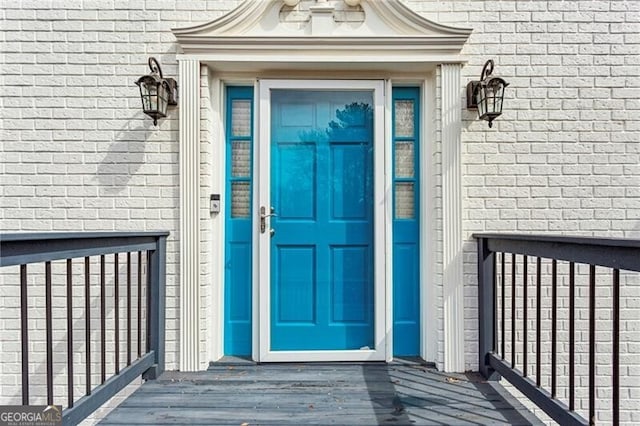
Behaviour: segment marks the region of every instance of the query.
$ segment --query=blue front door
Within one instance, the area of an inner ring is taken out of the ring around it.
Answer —
[[[271,238],[270,321],[270,350],[277,351],[354,350],[375,348],[374,331],[373,122],[373,91],[283,90],[271,91],[271,207],[274,214],[268,222],[273,234]]]

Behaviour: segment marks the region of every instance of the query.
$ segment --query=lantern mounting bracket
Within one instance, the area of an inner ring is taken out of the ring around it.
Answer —
[[[172,78],[164,78],[161,67],[158,61],[153,57],[149,57],[148,62],[149,67],[152,73],[157,73],[162,80],[166,81],[170,88],[169,93],[168,104],[173,106],[177,105],[178,98],[177,85],[177,81]]]
[[[487,80],[487,79],[492,73],[494,68],[494,64],[493,60],[489,59],[484,65],[482,70],[480,80],[470,81],[467,85],[467,109],[477,110],[478,105],[475,97],[475,93],[480,87],[482,82]]]

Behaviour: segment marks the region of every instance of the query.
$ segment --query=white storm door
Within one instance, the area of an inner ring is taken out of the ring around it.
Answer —
[[[385,258],[386,237],[385,214],[385,110],[383,81],[309,80],[260,80],[259,85],[259,138],[256,155],[258,162],[257,202],[254,219],[258,260],[253,282],[258,286],[259,334],[259,361],[385,361],[387,346]]]

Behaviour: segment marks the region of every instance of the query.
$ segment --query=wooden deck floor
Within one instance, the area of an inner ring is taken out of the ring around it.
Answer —
[[[142,424],[235,425],[412,425],[482,425],[497,424],[522,425],[541,424],[537,419],[498,385],[486,383],[476,374],[457,375],[445,374],[419,364],[408,362],[404,363],[346,364],[215,364],[206,372],[191,373],[167,372],[159,380],[147,382],[106,417],[100,424]]]

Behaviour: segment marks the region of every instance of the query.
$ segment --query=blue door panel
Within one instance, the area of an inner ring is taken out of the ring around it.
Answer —
[[[409,328],[414,326],[419,315],[419,298],[415,297],[415,284],[419,279],[417,268],[415,266],[419,260],[417,244],[411,243],[396,243],[394,246],[394,271],[395,277],[394,284],[396,292],[396,296],[394,299],[394,317],[396,326],[400,325]],[[406,337],[406,329],[397,334],[401,337]]]
[[[280,285],[275,287],[274,302],[273,307],[276,313],[275,318],[278,325],[285,323],[302,324],[316,324],[315,310],[316,302],[316,289],[315,246],[285,246],[278,248],[277,252],[272,254],[275,258],[275,264],[279,266],[277,278]]]
[[[332,219],[348,220],[353,219],[367,220],[371,215],[370,207],[367,203],[367,188],[371,186],[366,180],[370,173],[368,169],[368,146],[361,144],[354,145],[346,144],[331,144],[331,173],[330,177],[331,189]]]
[[[317,186],[315,160],[317,151],[314,143],[288,143],[278,143],[276,148],[278,155],[273,165],[276,171],[274,173],[280,184],[276,187],[278,203],[278,214],[281,219],[314,219],[316,210],[316,196],[315,191]]]
[[[291,91],[272,91],[272,166],[271,179],[272,205],[278,215],[270,220],[275,233],[272,238],[271,289],[271,350],[336,350],[359,349],[366,346],[374,348],[373,307],[373,241],[372,116],[371,112],[372,96],[369,92]]]
[[[393,175],[394,194],[393,245],[393,350],[395,356],[418,356],[420,352],[420,286],[419,267],[420,261],[419,238],[420,233],[419,210],[419,128],[420,92],[418,87],[393,87],[393,114],[392,125],[394,158]],[[403,210],[400,215],[396,204],[399,198],[398,188],[412,188],[413,206],[412,211]],[[403,112],[412,111],[413,128],[398,129],[396,124],[400,121],[398,108],[409,104],[413,106]],[[406,151],[399,149],[407,146],[413,146],[412,158],[397,159],[400,152],[407,156]],[[398,159],[405,162],[401,173],[398,169]]]
[[[228,318],[231,323],[238,324],[245,324],[250,326],[251,318],[251,292],[246,283],[251,281],[251,270],[245,267],[245,259],[251,256],[251,247],[250,243],[230,243],[230,250],[228,267],[231,272],[229,273],[230,281],[227,306],[228,310]],[[240,263],[240,265],[235,265],[235,263]]]
[[[370,255],[368,246],[359,246],[337,247],[330,247],[331,255],[331,297],[332,315],[330,319],[330,324],[347,323],[360,323],[364,326],[370,321],[368,307],[372,305],[371,296],[368,286],[371,281],[370,272],[372,267],[369,263]]]

